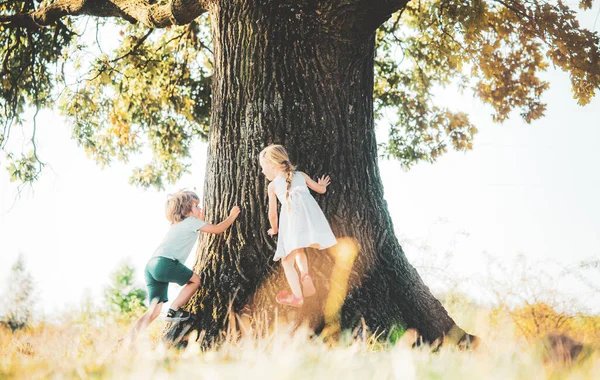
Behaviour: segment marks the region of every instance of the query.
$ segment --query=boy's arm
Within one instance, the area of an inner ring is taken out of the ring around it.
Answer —
[[[238,216],[240,212],[240,208],[238,206],[234,206],[231,210],[229,216],[225,220],[220,223],[216,225],[210,224],[206,224],[198,230],[207,233],[218,234],[223,232],[232,225]]]
[[[273,181],[268,187],[268,197],[269,205],[268,216],[271,228],[268,232],[270,236],[272,236],[278,233],[278,226],[277,203],[277,199],[274,188]]]
[[[305,179],[307,186],[314,191],[320,194],[324,194],[326,191],[327,186],[330,184],[330,177],[328,176],[323,176],[316,182],[310,177],[305,173],[301,172]]]

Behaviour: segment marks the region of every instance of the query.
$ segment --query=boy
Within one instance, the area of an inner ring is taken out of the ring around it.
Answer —
[[[150,305],[148,309],[133,325],[130,330],[130,339],[134,338],[136,334],[144,329],[154,321],[160,313],[163,304],[168,301],[167,294],[169,282],[176,282],[183,287],[167,312],[166,321],[183,321],[194,317],[186,310],[181,310],[181,306],[187,302],[199,287],[200,283],[199,276],[183,264],[190,254],[194,244],[198,237],[198,231],[216,234],[221,233],[231,226],[240,213],[240,209],[237,205],[231,209],[228,218],[216,225],[204,223],[204,214],[199,205],[199,197],[192,191],[182,190],[172,195],[167,201],[165,210],[167,218],[171,223],[167,234],[146,265],[145,274]]]

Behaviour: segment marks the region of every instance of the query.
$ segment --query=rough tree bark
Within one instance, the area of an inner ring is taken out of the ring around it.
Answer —
[[[365,325],[373,332],[388,332],[399,326],[416,328],[427,343],[451,334],[456,342],[470,338],[454,322],[408,262],[396,237],[384,197],[378,166],[373,114],[374,34],[376,27],[403,4],[379,2],[319,8],[316,1],[263,2],[249,1],[223,1],[210,8],[215,56],[210,142],[204,195],[208,221],[216,221],[234,204],[240,204],[244,211],[239,221],[224,236],[204,235],[194,270],[202,275],[201,289],[189,304],[201,316],[194,327],[206,331],[206,337],[216,337],[230,319],[229,312],[260,315],[273,323],[275,293],[286,287],[280,265],[271,261],[276,243],[268,237],[266,181],[259,171],[258,156],[261,149],[272,142],[286,145],[297,167],[313,176],[330,174],[333,182],[324,196],[316,196],[341,244],[327,252],[309,250],[309,260],[320,292],[299,311],[279,307],[278,315],[297,322],[308,321],[317,330],[340,321],[342,329]],[[339,314],[334,311],[340,297],[345,300]],[[170,329],[173,336],[182,330],[180,325]]]
[[[165,335],[172,338],[191,327],[206,331],[206,342],[215,341],[228,326],[246,327],[272,323],[275,315],[299,323],[307,320],[318,332],[325,327],[342,328],[368,327],[372,332],[388,333],[397,327],[416,328],[427,343],[446,336],[455,342],[469,342],[473,337],[458,327],[406,259],[395,235],[384,197],[378,166],[373,113],[375,29],[394,13],[406,5],[407,0],[293,0],[175,0],[159,3],[143,0],[59,0],[54,4],[33,14],[0,17],[0,22],[15,27],[38,28],[68,14],[83,14],[122,18],[154,27],[188,23],[206,10],[210,13],[214,42],[214,65],[210,139],[204,196],[207,220],[212,222],[222,219],[232,205],[239,204],[244,210],[232,228],[223,235],[206,235],[202,237],[195,270],[201,277],[201,287],[188,306],[200,316],[193,326],[171,325]],[[277,307],[273,303],[274,294],[286,286],[280,265],[271,261],[276,244],[268,235],[266,181],[259,171],[258,152],[269,143],[283,143],[300,169],[315,177],[322,174],[331,174],[332,182],[326,194],[315,196],[341,243],[327,252],[309,250],[310,269],[317,278],[318,293],[300,310]]]

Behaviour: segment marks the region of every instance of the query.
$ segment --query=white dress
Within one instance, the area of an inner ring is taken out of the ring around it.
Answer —
[[[273,181],[276,194],[281,204],[278,235],[277,248],[273,260],[277,261],[285,257],[296,249],[310,247],[320,249],[326,249],[337,243],[328,222],[319,206],[310,193],[303,174],[295,171],[289,193],[289,207],[286,197],[287,183],[285,178],[278,176]]]

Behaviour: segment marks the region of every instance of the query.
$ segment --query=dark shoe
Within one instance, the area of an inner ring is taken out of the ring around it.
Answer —
[[[180,309],[176,311],[172,309],[169,309],[168,311],[165,319],[172,322],[177,321],[185,321],[191,319],[195,319],[195,316],[191,313],[187,311]]]

